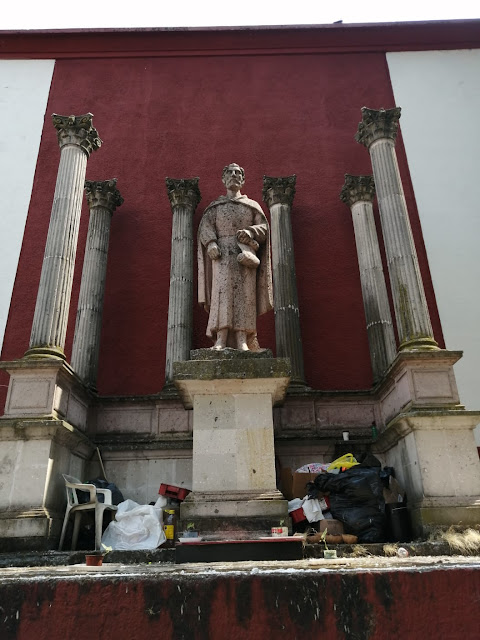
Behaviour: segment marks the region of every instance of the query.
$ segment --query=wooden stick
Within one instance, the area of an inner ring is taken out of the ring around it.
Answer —
[[[96,450],[98,455],[99,461],[103,475],[104,479],[108,482],[106,475],[105,470],[100,452],[99,447],[97,447]]]

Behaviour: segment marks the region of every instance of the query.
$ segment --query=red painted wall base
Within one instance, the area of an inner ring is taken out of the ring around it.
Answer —
[[[141,639],[146,638],[223,640],[228,637],[237,640],[264,640],[270,638],[313,638],[365,640],[447,638],[478,638],[478,603],[480,599],[480,572],[473,566],[464,568],[410,569],[372,572],[364,571],[333,572],[307,571],[260,573],[180,573],[143,576],[137,575],[58,577],[45,576],[19,580],[3,579],[0,583],[0,637],[4,640],[42,640]]]

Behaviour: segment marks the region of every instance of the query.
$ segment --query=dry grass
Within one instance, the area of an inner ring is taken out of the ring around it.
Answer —
[[[459,552],[462,554],[472,554],[480,552],[480,532],[474,529],[470,528],[460,532],[455,530],[452,526],[446,531],[444,531],[439,534],[439,538],[447,543],[451,549]]]
[[[356,544],[357,545],[353,545],[353,548],[350,557],[360,557],[371,556],[372,554],[368,551],[366,547],[362,545]]]
[[[388,543],[383,546],[384,555],[387,557],[396,556],[398,551],[399,545],[398,543]]]

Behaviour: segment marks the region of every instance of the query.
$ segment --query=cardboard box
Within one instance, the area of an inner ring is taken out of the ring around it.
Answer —
[[[281,474],[281,489],[284,496],[289,500],[296,498],[304,498],[307,493],[306,486],[307,482],[313,482],[315,478],[320,474],[316,473],[304,473],[292,472],[291,468],[287,467],[282,469]]]
[[[320,526],[319,531],[322,532],[327,529],[329,535],[341,535],[344,531],[343,523],[337,520],[333,519],[321,519],[320,522]]]

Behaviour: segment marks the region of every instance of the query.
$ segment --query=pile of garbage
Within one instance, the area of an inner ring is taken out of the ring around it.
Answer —
[[[316,472],[314,479],[306,484],[307,495],[302,499],[296,497],[289,501],[289,512],[296,530],[306,530],[309,524],[314,526],[322,540],[321,533],[328,532],[327,542],[336,543],[346,542],[341,535],[354,536],[347,539],[351,542],[370,543],[383,542],[396,536],[391,527],[392,509],[401,510],[403,518],[408,517],[405,493],[395,480],[394,468],[386,467],[382,470],[380,462],[374,455],[367,453],[358,461],[350,452],[328,465],[313,463],[300,468],[294,473],[300,475]],[[408,532],[396,537],[408,537]],[[315,541],[313,536],[309,541]]]

